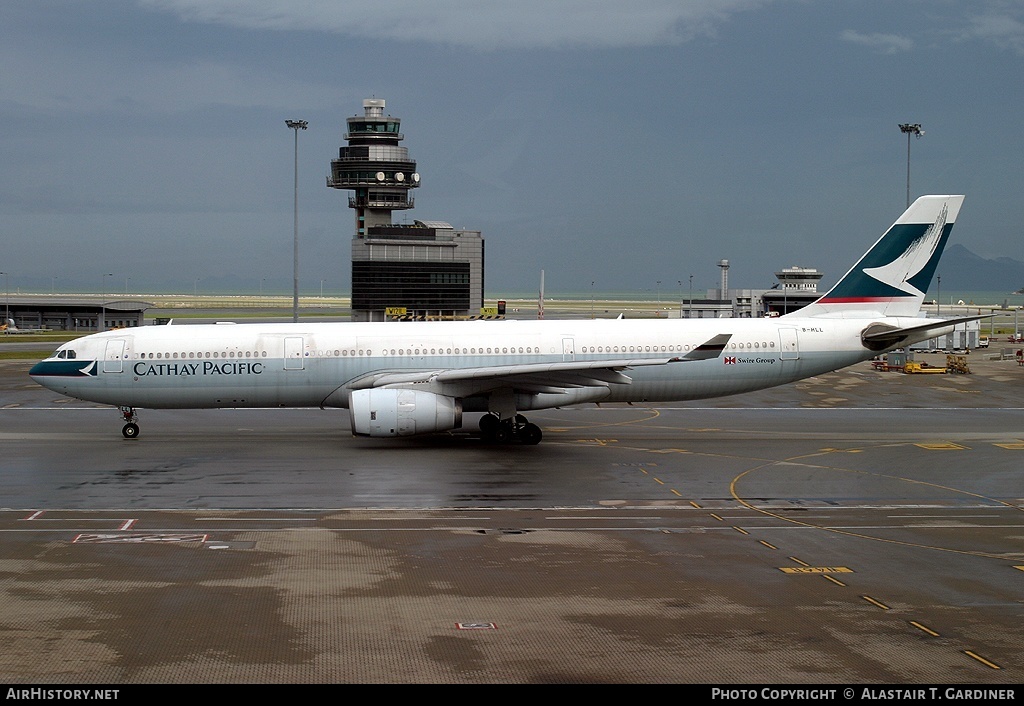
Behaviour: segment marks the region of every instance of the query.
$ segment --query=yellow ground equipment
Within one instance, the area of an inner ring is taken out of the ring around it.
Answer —
[[[926,363],[922,363],[914,361],[908,361],[905,365],[903,371],[908,374],[926,373],[933,374],[943,374],[947,373],[947,368],[931,366]]]
[[[966,357],[958,355],[946,355],[946,368],[950,373],[967,374],[971,373],[970,369],[966,361]]]

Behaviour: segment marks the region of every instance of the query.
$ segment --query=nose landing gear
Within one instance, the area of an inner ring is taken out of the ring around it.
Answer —
[[[137,423],[137,415],[134,408],[121,406],[119,409],[122,414],[125,421],[126,422],[122,429],[122,435],[127,439],[133,439],[137,437],[139,433],[139,427]]]

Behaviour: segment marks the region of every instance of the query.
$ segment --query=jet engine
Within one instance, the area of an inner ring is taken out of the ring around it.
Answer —
[[[458,399],[429,392],[396,388],[378,388],[352,391],[349,395],[349,408],[353,435],[380,437],[408,436],[458,428],[462,427],[462,401]]]

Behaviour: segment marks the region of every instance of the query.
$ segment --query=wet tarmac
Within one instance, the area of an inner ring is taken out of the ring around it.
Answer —
[[[875,371],[866,364],[773,390],[709,402],[657,406],[591,406],[531,413],[546,435],[538,447],[489,447],[469,431],[398,441],[353,438],[344,410],[140,411],[141,437],[123,440],[118,411],[58,397],[26,378],[27,362],[0,362],[0,631],[0,681],[7,683],[377,683],[1018,684],[1024,668],[1020,631],[1024,608],[1024,367],[974,354],[967,375],[908,375]]]

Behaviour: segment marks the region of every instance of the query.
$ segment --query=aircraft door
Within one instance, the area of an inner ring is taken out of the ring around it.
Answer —
[[[563,361],[575,361],[575,348],[574,339],[570,337],[566,337],[562,339],[563,347]]]
[[[123,370],[123,363],[125,356],[125,345],[126,343],[124,339],[115,339],[107,342],[102,367],[102,372],[107,373],[121,373]]]
[[[779,328],[781,351],[780,360],[794,360],[799,359],[799,346],[796,328]]]
[[[284,370],[300,370],[304,369],[304,339],[301,337],[286,337],[284,340]]]

